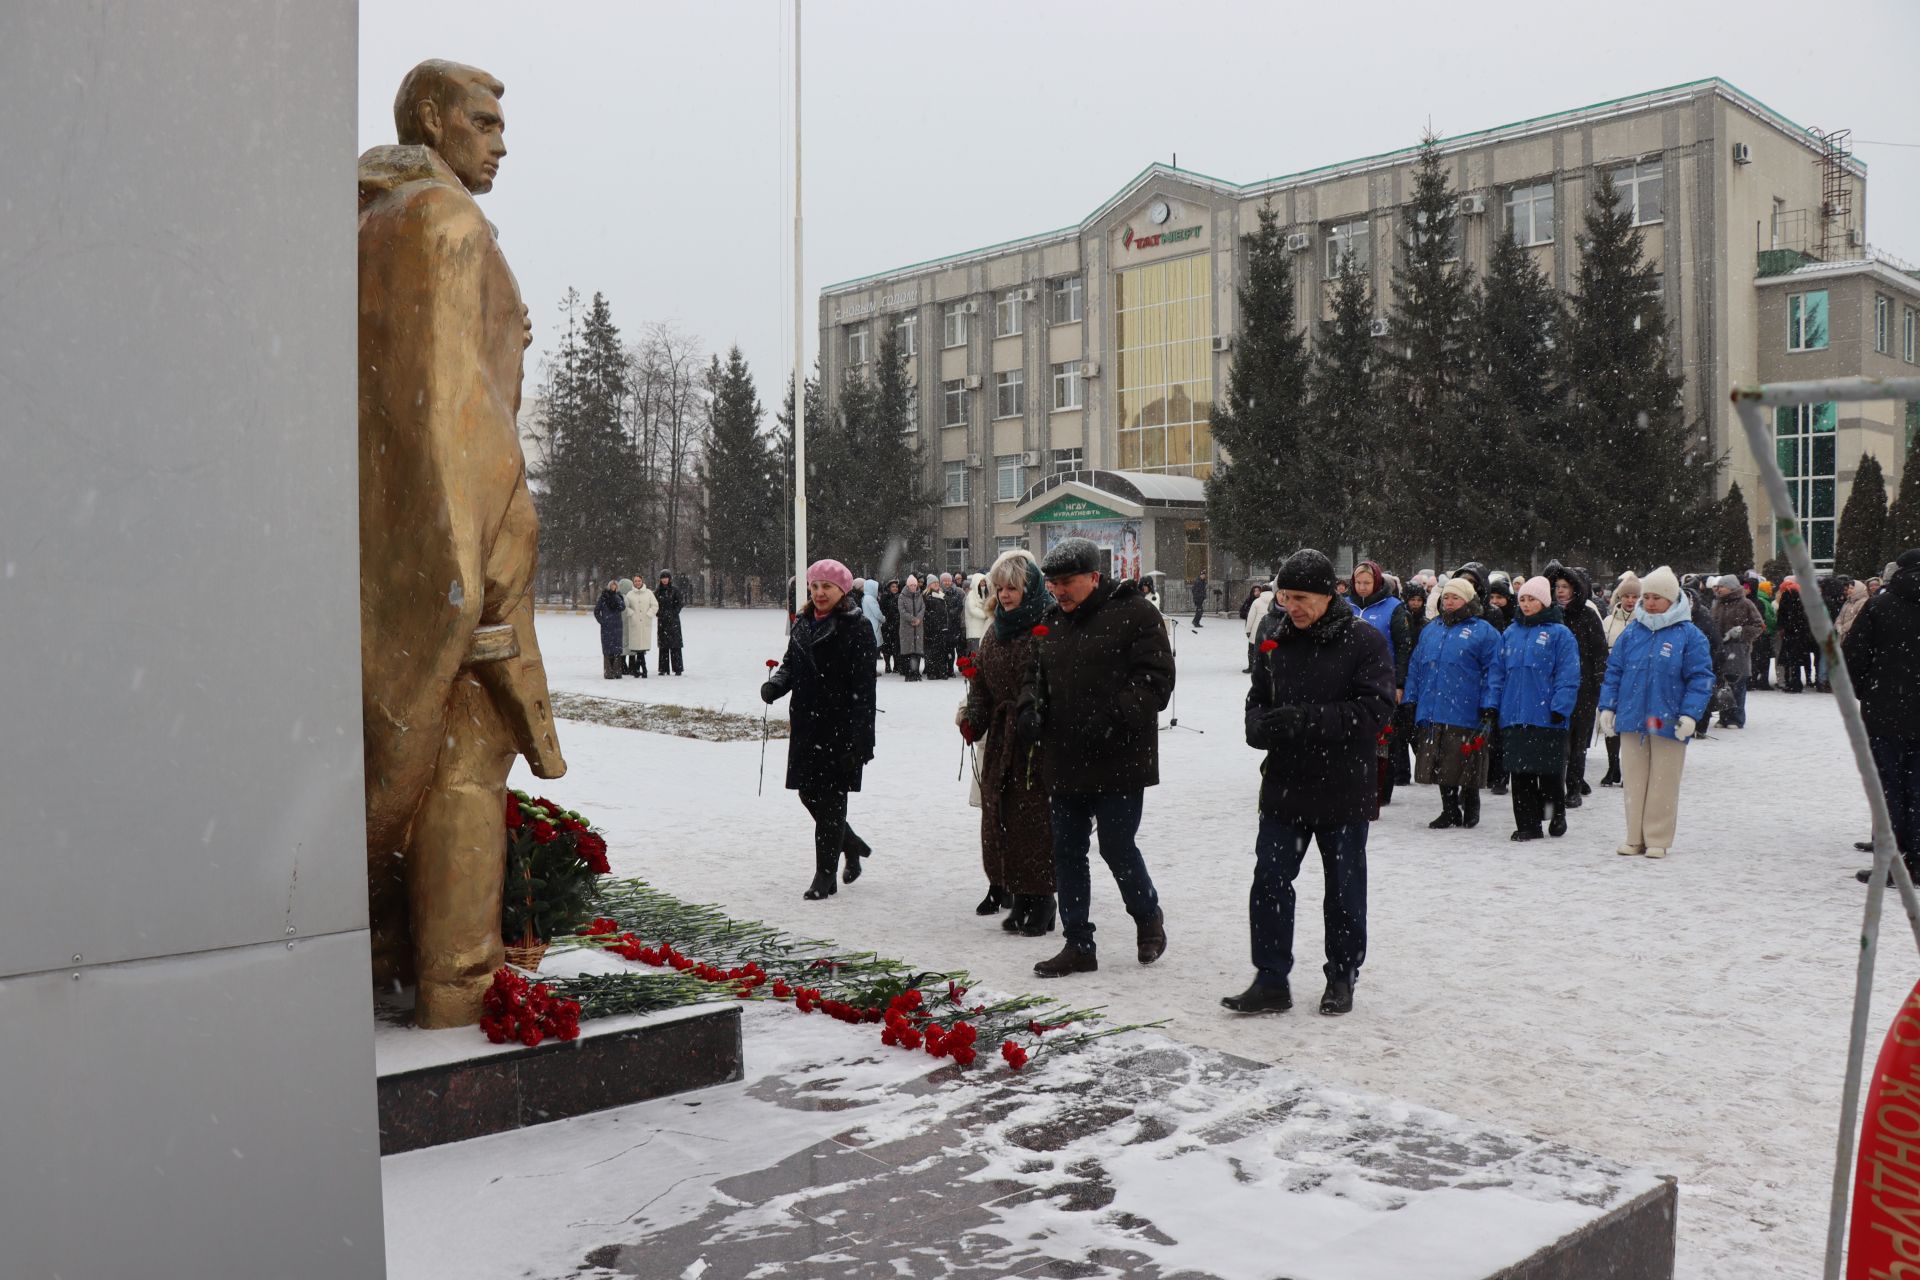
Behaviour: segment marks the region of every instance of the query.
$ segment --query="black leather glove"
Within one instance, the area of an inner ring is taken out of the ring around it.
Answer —
[[[1498,713],[1491,709],[1483,709],[1479,723],[1479,733],[1490,737],[1494,735],[1498,727]]]
[[[769,680],[764,682],[760,688],[760,695],[764,703],[770,704],[776,701],[784,692],[781,687],[773,681]]]
[[[1556,711],[1550,711],[1550,724],[1557,726],[1565,724],[1567,720],[1566,714]]]
[[[1037,703],[1031,696],[1021,699],[1016,705],[1013,724],[1015,740],[1022,745],[1029,745],[1038,741],[1041,735],[1042,725]]]
[[[1304,709],[1296,705],[1286,705],[1268,710],[1263,717],[1264,726],[1269,736],[1276,742],[1288,741],[1298,736],[1303,731],[1305,719]]]

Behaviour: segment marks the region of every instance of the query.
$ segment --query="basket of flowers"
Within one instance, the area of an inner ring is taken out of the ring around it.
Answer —
[[[597,880],[610,872],[606,842],[580,815],[549,800],[513,790],[506,798],[507,865],[502,898],[501,931],[509,963],[529,971],[536,971],[552,938],[570,933],[591,914],[589,906],[597,895]]]

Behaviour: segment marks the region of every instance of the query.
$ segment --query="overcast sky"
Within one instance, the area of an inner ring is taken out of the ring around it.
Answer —
[[[1076,223],[1151,162],[1177,156],[1181,167],[1242,183],[1411,145],[1429,122],[1444,137],[1709,76],[1722,77],[1804,126],[1851,128],[1870,170],[1867,224],[1871,243],[1920,262],[1920,114],[1911,58],[1920,44],[1920,0],[1622,0],[1579,4],[1481,0],[1302,5],[1291,0],[973,0],[957,3],[804,0],[805,325],[816,324],[818,289],[838,281]],[[483,199],[534,315],[536,355],[553,343],[562,291],[605,292],[623,332],[670,320],[716,351],[740,344],[771,407],[791,364],[791,0],[704,0],[696,3],[464,0],[362,0],[360,146],[393,142],[391,99],[405,70],[428,56],[475,63],[505,80],[508,153],[494,191]]]

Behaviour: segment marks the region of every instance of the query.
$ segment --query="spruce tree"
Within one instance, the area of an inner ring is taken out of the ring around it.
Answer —
[[[1753,533],[1750,516],[1739,482],[1734,482],[1719,505],[1719,523],[1717,565],[1722,574],[1741,574],[1753,566]]]
[[[1862,458],[1847,501],[1841,513],[1836,532],[1834,569],[1837,574],[1864,579],[1877,575],[1888,559],[1889,525],[1886,492],[1883,471],[1876,457],[1870,453]]]
[[[1459,509],[1468,547],[1478,554],[1536,566],[1566,542],[1561,524],[1562,492],[1573,480],[1566,455],[1558,446],[1559,408],[1562,396],[1557,377],[1555,347],[1562,320],[1560,297],[1531,255],[1507,233],[1499,237],[1477,294],[1473,330],[1473,375],[1471,403],[1461,435],[1460,455],[1476,462],[1474,483],[1459,487],[1452,501]]]
[[[1225,455],[1205,484],[1212,536],[1227,550],[1255,564],[1276,564],[1305,541],[1312,542],[1315,507],[1329,495],[1315,493],[1302,458],[1314,436],[1303,415],[1308,367],[1304,337],[1295,324],[1295,294],[1283,235],[1276,212],[1268,205],[1257,210],[1258,228],[1241,237],[1246,256],[1246,282],[1237,290],[1240,326],[1224,397],[1214,406],[1211,435]]]
[[[1711,547],[1713,519],[1712,482],[1723,460],[1713,456],[1704,426],[1684,420],[1681,395],[1684,381],[1669,362],[1665,311],[1658,296],[1656,272],[1645,260],[1641,236],[1608,176],[1603,175],[1579,241],[1581,259],[1561,350],[1568,393],[1565,448],[1574,479],[1560,491],[1573,527],[1571,541],[1586,546],[1598,564],[1615,568],[1680,562],[1703,554]]]
[[[930,559],[935,495],[925,481],[920,434],[911,429],[914,419],[910,402],[917,390],[907,380],[906,357],[900,353],[890,325],[878,344],[874,377],[873,436],[863,454],[863,478],[869,487],[868,501],[878,526],[878,558],[866,566],[878,575],[891,577],[900,563]]]
[[[1414,196],[1406,211],[1405,259],[1393,267],[1394,294],[1383,372],[1383,403],[1388,407],[1390,432],[1385,464],[1384,516],[1376,532],[1388,559],[1405,564],[1431,542],[1444,560],[1457,559],[1455,551],[1480,551],[1465,540],[1473,531],[1456,516],[1453,502],[1436,499],[1443,485],[1459,491],[1481,483],[1490,458],[1462,454],[1460,444],[1471,372],[1467,325],[1472,303],[1469,276],[1460,260],[1454,190],[1439,153],[1438,138],[1425,134],[1414,170]]]
[[[1331,317],[1321,324],[1311,355],[1307,420],[1311,425],[1302,458],[1310,509],[1318,526],[1312,538],[1333,556],[1341,545],[1365,546],[1391,514],[1382,506],[1383,437],[1376,380],[1378,342],[1372,335],[1372,295],[1366,275],[1355,269],[1350,254],[1343,261],[1332,288]]]
[[[1898,495],[1889,512],[1886,555],[1890,561],[1906,550],[1920,546],[1920,430],[1910,425],[1900,487]],[[1911,425],[1920,416],[1910,404],[1908,411]]]
[[[714,355],[706,372],[708,431],[699,473],[705,493],[705,519],[697,541],[701,555],[717,574],[715,601],[723,604],[728,583],[745,603],[745,580],[752,575],[773,576],[780,568],[782,539],[778,523],[780,506],[771,445],[760,429],[764,413],[746,363],[737,345],[730,349],[725,366]]]

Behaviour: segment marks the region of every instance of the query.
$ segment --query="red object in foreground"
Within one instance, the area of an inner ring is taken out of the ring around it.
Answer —
[[[1003,1041],[1001,1048],[1001,1055],[1007,1062],[1010,1069],[1016,1071],[1020,1070],[1027,1062],[1029,1058],[1028,1052],[1011,1039]]]
[[[1279,647],[1276,639],[1270,637],[1261,641],[1259,645],[1259,651],[1263,653],[1271,653]]]
[[[778,664],[778,660],[770,659],[765,661],[765,666],[769,669],[777,668]]]
[[[1895,1016],[1873,1070],[1865,1101],[1853,1193],[1847,1260],[1847,1280],[1875,1280],[1882,1277],[1920,1274],[1920,983],[1916,985]]]
[[[1045,623],[1035,625],[1031,631],[1032,635],[1038,637],[1044,637],[1050,634],[1050,629]]]

